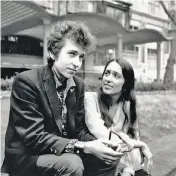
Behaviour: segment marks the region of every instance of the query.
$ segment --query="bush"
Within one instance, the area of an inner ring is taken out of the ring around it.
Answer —
[[[11,79],[7,79],[7,77],[4,81],[4,79],[1,79],[1,90],[8,91],[10,91],[12,87],[12,82],[13,84],[14,77],[9,78]]]
[[[176,90],[176,81],[170,89],[169,89],[161,82],[143,83],[145,82],[136,82],[135,85],[135,90],[138,91],[156,91],[171,90]],[[100,81],[97,77],[96,79],[92,77],[93,78],[85,78],[85,82],[86,88],[85,86],[85,91],[97,91],[99,88],[101,84],[101,79]]]
[[[162,82],[155,82],[149,83],[137,82],[135,85],[135,90],[138,91],[153,91],[168,90],[176,90],[176,83],[172,84],[174,85],[168,89]]]
[[[96,79],[90,78],[85,78],[84,83],[85,81],[85,91],[92,92],[97,92],[100,86],[101,82],[101,80],[97,78]]]

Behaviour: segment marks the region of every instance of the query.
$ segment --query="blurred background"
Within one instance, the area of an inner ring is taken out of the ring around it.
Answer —
[[[68,20],[81,20],[88,26],[96,38],[96,49],[89,54],[85,60],[78,74],[81,77],[85,80],[86,86],[86,91],[96,91],[100,83],[100,77],[106,62],[115,57],[123,58],[129,61],[133,67],[135,72],[137,100],[138,104],[139,120],[141,135],[141,139],[148,143],[154,155],[153,176],[164,176],[173,175],[176,171],[176,110],[176,27],[176,0],[169,0],[157,1],[153,0],[101,0],[97,1],[89,0],[76,0],[60,1],[48,0],[42,1],[34,0],[32,1],[1,1],[1,99],[1,161],[4,156],[4,137],[8,120],[10,91],[13,81],[15,75],[23,71],[38,67],[47,63],[47,39],[50,29],[57,21]]]

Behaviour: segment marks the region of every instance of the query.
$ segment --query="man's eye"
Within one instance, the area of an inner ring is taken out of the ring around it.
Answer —
[[[79,59],[81,61],[82,61],[86,58],[84,56],[80,56]]]
[[[74,57],[76,53],[72,52],[70,52],[69,55],[73,57],[73,55]]]

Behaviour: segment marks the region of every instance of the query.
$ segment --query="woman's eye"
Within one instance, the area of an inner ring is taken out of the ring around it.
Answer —
[[[115,72],[114,77],[118,79],[121,78],[121,75],[117,73],[116,74]]]
[[[107,72],[104,73],[105,76],[107,76],[111,73],[107,71]]]

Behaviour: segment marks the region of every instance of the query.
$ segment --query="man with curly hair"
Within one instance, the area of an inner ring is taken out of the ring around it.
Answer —
[[[12,176],[32,176],[36,175],[47,176],[82,176],[84,172],[91,173],[91,176],[96,175],[111,175],[115,174],[115,164],[122,154],[110,148],[118,145],[105,141],[96,140],[94,136],[89,132],[85,124],[84,99],[84,85],[81,79],[74,75],[81,66],[86,54],[90,52],[93,47],[94,38],[85,25],[81,22],[65,21],[56,24],[51,31],[48,41],[48,50],[50,57],[48,60],[48,64],[39,68],[24,72],[17,75],[14,80],[12,88],[10,108],[9,122],[6,134],[5,151],[5,159],[3,165],[3,171],[8,173]]]

